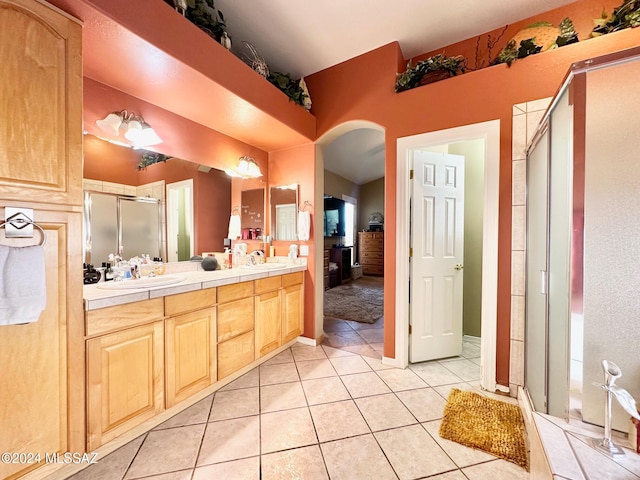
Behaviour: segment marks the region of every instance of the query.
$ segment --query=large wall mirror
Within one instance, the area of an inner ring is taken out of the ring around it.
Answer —
[[[290,184],[292,185],[276,186],[270,188],[271,233],[274,240],[297,240],[298,193],[298,184]]]
[[[113,197],[116,205],[118,197],[128,199],[125,209],[130,206],[132,199],[138,197],[137,207],[143,204],[142,212],[132,216],[115,217],[98,230],[95,225],[95,220],[103,215],[91,211],[91,204],[85,204],[85,219],[92,218],[92,222],[85,222],[83,247],[84,260],[98,266],[107,259],[108,253],[117,253],[119,247],[117,238],[129,238],[127,232],[133,232],[145,223],[144,235],[136,234],[137,238],[159,239],[159,249],[151,240],[138,244],[133,244],[133,240],[121,240],[123,247],[123,256],[127,258],[144,253],[161,256],[165,261],[182,261],[204,252],[223,251],[232,209],[231,198],[231,178],[222,171],[182,159],[172,158],[138,169],[143,152],[106,142],[92,135],[84,135],[84,190],[97,198],[96,194]],[[118,222],[130,217],[130,229]],[[96,248],[107,237],[105,244]]]
[[[243,190],[241,193],[241,207],[240,211],[241,217],[241,239],[257,239],[263,235],[266,235],[265,226],[265,188],[257,188],[255,189]]]

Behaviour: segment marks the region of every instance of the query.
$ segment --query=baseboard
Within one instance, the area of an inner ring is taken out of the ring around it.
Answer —
[[[311,346],[315,346],[313,347],[320,345],[322,342],[323,338],[321,337],[319,341],[311,338],[300,336],[298,337],[297,338],[297,342],[306,345]]]

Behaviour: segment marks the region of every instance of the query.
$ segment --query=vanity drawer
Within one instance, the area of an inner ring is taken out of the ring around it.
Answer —
[[[216,287],[173,295],[164,297],[165,301],[165,316],[172,316],[188,312],[211,307],[216,304]]]
[[[117,330],[121,330],[132,326],[147,323],[164,318],[164,309],[163,298],[156,298],[137,302],[103,308],[86,312],[85,319],[85,330],[86,336],[91,336]]]
[[[261,279],[255,280],[255,294],[257,295],[279,289],[282,283],[281,276],[274,276]]]
[[[235,284],[225,285],[218,288],[218,301],[220,304],[248,297],[252,297],[254,294],[254,281],[248,281]]]
[[[290,286],[303,283],[303,272],[293,272],[295,273],[286,274],[282,275],[282,288]]]
[[[239,335],[254,329],[254,315],[255,309],[253,296],[225,304],[218,305],[217,324],[217,341],[220,343]]]

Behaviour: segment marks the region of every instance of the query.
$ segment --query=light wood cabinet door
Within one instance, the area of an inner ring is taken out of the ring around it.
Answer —
[[[88,446],[89,450],[93,450],[135,426],[163,411],[164,403],[164,377],[163,373],[164,355],[164,330],[162,321],[136,327],[87,340],[87,366]]]
[[[0,154],[0,199],[60,205],[82,205],[82,95],[81,24],[38,0],[0,0],[0,63],[2,70],[0,77]]]
[[[255,360],[255,354],[254,331],[252,330],[225,342],[218,344],[218,381],[246,366]]]
[[[0,452],[39,453],[44,457],[45,453],[74,451],[83,452],[85,443],[84,372],[84,349],[81,266],[81,213],[51,212],[36,210],[34,214],[36,220],[46,233],[47,240],[44,246],[45,264],[46,305],[37,322],[19,325],[0,326]],[[41,239],[39,231],[35,229],[34,238],[5,238],[5,230],[0,228],[0,244],[16,247],[37,244]],[[4,463],[0,462],[0,479],[23,474],[37,465]],[[4,219],[4,208],[0,208],[0,217]]]
[[[255,349],[256,359],[278,348],[281,344],[281,331],[282,327],[281,314],[281,296],[278,290],[255,296]]]
[[[216,311],[214,307],[170,318],[165,321],[165,346],[166,401],[167,409],[210,385],[215,383],[217,375],[216,335],[215,331],[216,321]]]
[[[304,284],[291,285],[282,289],[281,293],[282,297],[282,344],[294,339],[303,333],[304,311],[304,299],[303,301]]]

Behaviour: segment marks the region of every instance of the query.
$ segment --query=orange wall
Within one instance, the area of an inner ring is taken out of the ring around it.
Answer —
[[[501,122],[500,145],[498,297],[497,302],[498,320],[497,382],[505,385],[509,384],[509,368],[511,245],[511,169],[512,105],[554,95],[572,63],[609,52],[631,47],[640,43],[640,28],[608,35],[533,56],[517,61],[510,68],[503,64],[487,68],[397,94],[393,90],[396,71],[404,69],[405,61],[397,44],[393,43],[308,77],[306,81],[313,101],[313,112],[317,118],[318,138],[343,122],[355,120],[370,120],[386,128],[385,189],[385,230],[392,233],[396,226],[396,140],[402,137],[497,119]],[[385,265],[385,357],[395,357],[395,265],[389,261]],[[569,6],[568,10],[581,22],[598,17],[603,7],[590,0]],[[393,258],[396,247],[393,233],[385,243],[385,258]]]
[[[315,197],[315,144],[309,144],[269,153],[269,186],[286,185],[295,183],[299,185],[298,197],[300,206],[307,200],[312,204]],[[311,240],[307,242],[273,241],[276,251],[276,255],[287,255],[289,244],[294,243],[301,245],[309,245],[309,255],[307,259],[307,269],[305,273],[304,306],[304,337],[315,338],[315,273],[316,269],[315,260],[315,243]],[[313,226],[316,209],[311,210],[311,223],[310,240],[314,235]]]

